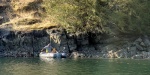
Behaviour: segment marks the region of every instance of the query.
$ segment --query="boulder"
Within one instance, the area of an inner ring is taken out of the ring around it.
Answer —
[[[137,55],[139,54],[133,56],[130,58],[135,59],[143,59],[143,56],[141,55]]]
[[[81,58],[85,57],[85,54],[77,52],[72,52],[70,56],[70,57],[74,58],[78,58],[81,57]]]
[[[98,44],[94,46],[95,48],[95,50],[101,50],[102,49],[102,45],[100,44]]]
[[[127,51],[124,49],[120,49],[122,50],[119,50],[115,52],[114,53],[115,58],[128,58]]]
[[[117,46],[111,44],[109,45],[103,46],[101,50],[105,52],[112,50],[115,50],[113,51],[117,50]]]
[[[71,44],[69,45],[70,51],[76,50],[77,46],[76,44]]]
[[[147,51],[150,52],[150,47],[147,47]]]
[[[143,41],[143,42],[145,45],[146,46],[150,46],[150,40],[147,38],[146,37]]]
[[[129,52],[131,57],[132,56],[136,55],[137,48],[133,46],[134,47],[130,47]]]
[[[135,40],[135,43],[139,43],[138,44],[142,42],[142,40],[143,39],[139,38]]]
[[[140,45],[144,47],[146,46],[144,42],[141,42]]]
[[[142,54],[143,59],[148,58],[149,54],[148,56],[148,52],[143,51]]]
[[[138,44],[136,44],[136,48],[140,51],[143,51],[145,49],[143,47]]]

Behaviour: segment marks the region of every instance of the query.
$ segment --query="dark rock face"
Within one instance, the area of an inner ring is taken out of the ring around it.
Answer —
[[[45,30],[39,31],[24,32],[16,31],[9,31],[2,29],[0,31],[1,34],[0,35],[1,39],[0,37],[0,50],[3,51],[5,57],[6,56],[13,56],[17,57],[20,56],[18,57],[22,56],[27,57],[25,56],[29,57],[27,56],[37,55],[37,52],[38,54],[41,48],[42,50],[42,47],[48,43],[49,43],[49,37]]]
[[[30,32],[14,31],[4,29],[0,29],[0,46],[1,54],[2,52],[4,56],[8,56],[19,57],[21,56],[26,57],[34,55],[34,56],[38,55],[38,54],[43,47],[49,43],[51,43],[53,47],[57,49],[58,52],[64,52],[68,54],[69,54],[75,51],[80,51],[87,54],[88,57],[88,53],[86,53],[91,50],[95,50],[95,48],[91,46],[89,48],[89,43],[88,36],[87,36],[80,34],[79,34],[80,36],[70,33],[72,34],[67,33],[63,30],[62,29],[52,28],[54,29],[40,30],[34,30]]]
[[[11,10],[9,3],[8,5],[9,1],[0,1],[0,24],[5,23],[3,22],[9,21],[8,15],[7,15],[6,11]],[[8,2],[8,3],[7,4],[7,2]]]
[[[3,13],[6,9],[7,8],[9,7],[5,5],[4,6],[0,6],[0,11],[1,9],[0,13]]]
[[[149,59],[150,57],[150,42],[148,36],[141,37],[132,42],[125,44],[121,45],[123,46],[118,46],[114,44],[112,44],[112,42],[116,42],[116,40],[120,39],[117,37],[118,38],[112,37],[114,38],[108,38],[104,39],[105,36],[100,34],[96,36],[92,34],[92,35],[85,34],[81,33],[66,33],[65,30],[56,28],[52,28],[54,29],[39,30],[35,30],[28,32],[17,31],[13,31],[8,29],[0,29],[0,56],[17,57],[23,57],[38,56],[39,53],[42,48],[49,43],[51,43],[53,47],[57,49],[58,52],[63,52],[67,53],[68,56],[75,58],[81,57],[94,58],[124,58],[143,59]]]
[[[53,29],[51,30],[47,30],[47,32],[50,36],[50,42],[51,42],[53,47],[54,47],[60,52],[64,52],[69,53],[73,51],[74,49],[75,51],[77,47],[73,37],[69,37],[68,35],[70,34],[66,34],[64,31],[64,30]]]

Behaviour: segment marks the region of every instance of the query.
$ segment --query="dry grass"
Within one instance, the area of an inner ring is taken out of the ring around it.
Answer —
[[[33,25],[25,24],[18,24],[20,25],[16,24],[20,21],[26,19],[24,18],[17,18],[13,19],[6,23],[3,23],[3,25],[0,25],[6,27],[4,25],[12,24],[10,25],[12,25],[12,29],[18,31],[26,31],[39,30],[47,29],[55,27],[57,27],[58,23],[53,20],[45,19],[41,21],[43,22],[32,24]],[[32,18],[25,18],[28,19],[34,19]]]
[[[17,17],[13,19],[10,20],[10,22],[7,22],[13,24],[13,28],[14,30],[23,31],[39,30],[45,29],[53,27],[56,27],[58,24],[57,20],[52,16],[47,16],[50,18],[43,18],[45,19],[41,18],[36,18],[30,14],[33,14],[31,13],[18,13],[22,16],[21,17]],[[30,24],[29,26],[28,22],[30,22],[25,20],[41,20],[41,22],[38,22],[34,24]],[[25,23],[17,23],[19,22],[22,21],[27,22]]]
[[[17,12],[14,14],[20,15],[16,17],[16,19],[23,18],[34,18],[34,16],[32,14],[36,12],[32,11],[30,12]]]
[[[23,8],[23,7],[27,6],[30,2],[34,2],[36,0],[12,0],[11,2],[13,10],[16,11]]]
[[[55,23],[51,23],[53,22],[45,21],[47,22],[38,23],[31,25],[18,25],[20,26],[16,25],[13,25],[13,29],[16,30],[21,31],[25,31],[38,30],[47,29],[52,27],[56,27],[58,25]]]
[[[21,31],[26,31],[37,30],[48,29],[46,28],[56,27],[58,24],[57,20],[52,16],[47,16],[50,18],[46,18],[46,16],[44,19],[40,17],[37,17],[33,14],[38,13],[43,13],[42,10],[38,9],[38,11],[33,10],[35,9],[32,10],[32,7],[31,9],[32,11],[17,11],[21,9],[22,10],[24,10],[25,7],[30,7],[29,3],[30,4],[32,3],[36,5],[39,3],[40,3],[41,0],[11,0],[11,6],[14,12],[9,13],[12,14],[14,14],[18,15],[14,18],[11,18],[9,22],[1,24],[4,25],[2,26],[10,24],[12,25],[12,29],[14,30]],[[29,22],[33,22],[31,21],[37,21],[37,22],[29,24]],[[35,7],[37,8],[41,7],[39,6],[40,7]]]

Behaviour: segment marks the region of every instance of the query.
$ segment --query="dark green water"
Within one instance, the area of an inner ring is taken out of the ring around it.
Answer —
[[[39,58],[0,58],[0,75],[150,75],[150,60],[140,60],[122,59],[75,59],[51,59],[47,61],[48,60],[42,60]]]

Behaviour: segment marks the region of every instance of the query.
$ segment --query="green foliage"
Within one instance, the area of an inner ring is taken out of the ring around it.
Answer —
[[[110,21],[112,21],[115,25],[116,28],[122,33],[133,34],[134,36],[134,34],[138,35],[149,34],[150,32],[149,27],[150,29],[149,23],[150,25],[149,19],[150,21],[150,8],[149,10],[150,4],[149,6],[150,2],[149,0],[115,0],[110,2],[109,3],[109,10],[112,10],[111,16],[109,17]]]
[[[57,22],[69,32],[74,32],[78,31],[83,32],[94,32],[92,33],[100,32],[102,33],[107,32],[112,33],[110,32],[118,33],[137,34],[141,35],[142,34],[149,34],[150,32],[149,28],[150,28],[149,23],[150,25],[150,18],[149,13],[150,15],[150,8],[149,10],[150,4],[150,0],[44,0],[43,5],[45,8],[48,16],[51,17],[53,16],[56,22]]]
[[[47,11],[47,14],[52,16],[53,15],[62,26],[70,32],[74,32],[78,31],[85,32],[104,32],[102,25],[101,18],[102,17],[98,17],[100,16],[96,14],[97,10],[96,9],[96,4],[97,0],[60,0],[62,1],[58,0],[45,0],[45,3],[44,4]]]

